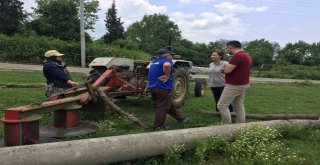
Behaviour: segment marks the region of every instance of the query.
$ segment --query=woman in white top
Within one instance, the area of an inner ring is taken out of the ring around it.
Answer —
[[[212,62],[209,65],[209,85],[211,88],[216,104],[216,111],[219,111],[217,107],[217,104],[219,100],[223,90],[225,86],[225,74],[221,73],[220,70],[224,68],[228,63],[228,62],[223,60],[224,56],[224,52],[216,50],[213,50],[211,54],[211,58]],[[233,110],[233,108],[231,104],[229,107],[230,112],[234,111]]]

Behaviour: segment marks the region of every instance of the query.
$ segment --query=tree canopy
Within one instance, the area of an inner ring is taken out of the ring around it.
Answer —
[[[37,4],[38,4],[37,8],[34,8],[34,20],[31,21],[29,25],[36,33],[36,34],[45,36],[54,37],[62,40],[71,41],[76,41],[80,40],[79,34],[80,32],[79,6],[79,0],[59,0],[55,1],[49,0],[36,0]],[[85,10],[85,18],[86,22],[85,29],[93,29],[93,25],[97,18],[96,13],[98,10],[98,0],[94,0],[86,3]]]
[[[111,43],[116,40],[124,38],[124,31],[123,22],[121,22],[121,18],[119,17],[117,17],[117,10],[115,5],[115,1],[113,0],[113,2],[111,6],[108,10],[106,14],[105,26],[106,26],[107,31],[103,38],[104,38],[106,44],[107,43]]]
[[[115,1],[113,1],[111,6],[106,12],[105,27],[107,31],[100,39],[96,40],[96,43],[115,46],[132,50],[138,49],[148,53],[152,54],[161,48],[168,46],[168,39],[172,36],[172,41],[173,51],[182,56],[182,58],[193,61],[194,65],[206,66],[211,62],[210,57],[210,53],[213,49],[224,50],[227,40],[223,39],[218,40],[207,43],[195,43],[182,37],[178,25],[171,21],[168,15],[162,14],[145,15],[141,20],[131,24],[125,32],[121,18],[117,16],[117,11]],[[23,10],[23,3],[18,0],[0,0],[0,33],[11,36],[20,33],[30,35],[36,34],[40,36],[45,36],[67,41],[80,41],[80,25],[79,12],[80,0],[35,0],[37,7],[33,8],[33,13],[25,13]],[[277,42],[271,42],[265,39],[257,39],[253,41],[246,41],[242,42],[244,50],[252,56],[254,65],[259,66],[262,64],[270,64],[275,63],[279,64],[320,65],[320,42],[316,43],[308,43],[301,41],[294,43],[287,43],[283,49]],[[99,0],[84,0],[85,30],[94,30],[94,25],[98,18],[97,13],[99,9]],[[86,32],[87,42],[92,39]],[[26,14],[30,16],[27,20]]]
[[[5,34],[11,36],[18,32],[21,25],[23,21],[26,17],[26,15],[23,11],[23,4],[25,3],[18,1],[20,0],[0,0],[0,33]]]
[[[310,45],[303,41],[299,41],[299,42],[293,44],[291,43],[287,44],[279,53],[279,58],[283,58],[284,59],[292,64],[302,64],[304,63],[306,58],[310,56],[311,56],[311,52],[310,47],[311,49]]]
[[[127,39],[132,41],[136,43],[138,43],[140,50],[142,50],[151,54],[152,54],[157,50],[161,48],[163,48],[167,46],[170,36],[172,36],[172,42],[174,43],[181,38],[181,32],[180,32],[178,27],[174,22],[170,21],[168,16],[163,14],[156,14],[152,15],[145,15],[142,20],[134,23],[128,27],[127,32]]]
[[[273,60],[273,58],[275,54],[275,49],[273,46],[273,44],[268,41],[267,41],[264,39],[259,39],[261,40],[256,40],[248,42],[245,48],[244,48],[247,53],[252,57],[254,66],[259,66],[263,64],[271,64]]]

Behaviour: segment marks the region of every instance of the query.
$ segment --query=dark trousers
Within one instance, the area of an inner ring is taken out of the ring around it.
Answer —
[[[151,88],[151,92],[152,100],[154,104],[156,110],[154,124],[155,128],[165,128],[166,113],[167,114],[168,114],[174,118],[179,121],[181,121],[186,118],[186,117],[181,114],[174,106],[172,103],[172,96],[171,91],[156,87],[155,88]]]
[[[212,92],[215,100],[216,106],[216,111],[219,112],[219,109],[217,108],[217,104],[220,98],[223,91],[224,87],[211,87]],[[229,107],[229,111],[232,112],[233,112],[233,107],[230,103]]]

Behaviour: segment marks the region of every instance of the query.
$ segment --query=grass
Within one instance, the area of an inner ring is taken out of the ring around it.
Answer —
[[[271,64],[266,64],[263,69],[259,71],[259,68],[252,66],[250,72],[250,76],[253,77],[274,78],[289,79],[293,79],[314,80],[320,80],[320,66],[316,66],[296,65],[291,65]],[[208,75],[208,71],[205,69],[199,69],[195,68],[193,69],[197,71],[197,75],[198,74]]]
[[[25,84],[26,83],[45,83],[45,78],[43,75],[42,70],[41,72],[39,71],[0,71],[0,84],[9,83]],[[82,74],[75,73],[71,73],[72,78],[76,81],[81,81],[83,76]]]
[[[268,84],[252,84],[247,93],[245,102],[245,106],[248,113],[282,113],[289,114],[287,113],[298,114],[302,114],[319,113],[320,104],[318,99],[320,95],[319,96],[320,89],[319,85],[305,84],[307,85],[295,83],[290,85]]]
[[[246,113],[269,114],[319,114],[320,105],[319,98],[320,89],[319,85],[307,84],[309,83],[301,84],[296,83],[291,85],[273,84],[252,84],[247,93],[245,100]],[[220,119],[216,117],[210,117],[199,113],[198,110],[202,110],[215,111],[215,103],[209,87],[206,91],[204,97],[194,97],[193,85],[191,85],[188,99],[180,110],[184,114],[190,118],[190,122],[183,124],[176,122],[172,117],[167,116],[166,124],[170,125],[172,129],[178,129],[220,124]],[[147,129],[143,129],[134,124],[129,120],[114,114],[102,112],[98,113],[86,112],[81,112],[81,119],[98,121],[103,129],[94,134],[80,137],[80,138],[88,138],[110,136],[153,131],[151,128]],[[0,88],[0,109],[31,104],[39,101],[45,98],[44,93],[44,89],[40,88]],[[126,111],[133,114],[150,126],[153,126],[154,114],[154,109],[150,97],[145,97],[138,99],[135,97],[128,97],[123,101],[118,101],[116,104]],[[312,160],[311,164],[316,164],[316,162],[320,162],[317,156],[320,155],[320,146],[319,141],[306,140],[302,138],[304,134],[309,134],[314,131],[310,131],[306,133],[302,133],[298,138],[287,138],[283,139],[284,143],[293,150],[300,149],[302,154]],[[41,72],[0,71],[0,84],[11,83],[44,83],[44,79]],[[79,82],[83,79],[81,74],[72,74],[73,78]],[[0,123],[0,134],[3,134],[3,125]],[[147,160],[143,159],[142,161],[152,161],[152,158]],[[66,139],[67,140],[74,139],[78,139],[79,137]],[[44,118],[48,118],[49,115],[45,116]],[[50,119],[44,119],[49,122]]]

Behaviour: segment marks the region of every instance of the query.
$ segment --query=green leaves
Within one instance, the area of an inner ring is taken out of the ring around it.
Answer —
[[[106,14],[106,18],[105,22],[106,22],[105,26],[106,26],[107,33],[103,36],[105,43],[111,43],[116,40],[124,38],[124,31],[123,22],[121,22],[121,18],[118,18],[117,15],[117,10],[115,4],[114,0],[111,6],[108,10]]]
[[[302,164],[304,159],[299,159],[296,152],[289,151],[285,146],[280,140],[281,136],[280,132],[275,129],[263,126],[254,126],[252,127],[246,128],[239,130],[237,135],[234,137],[235,141],[229,144],[228,150],[231,156],[231,160],[232,164],[237,164],[243,162],[244,160],[252,163],[253,164],[281,164],[289,162],[292,164]]]
[[[19,28],[26,17],[25,13],[23,11],[23,2],[21,2],[18,0],[1,0],[0,3],[0,33],[5,34],[10,36],[13,35],[19,31]]]
[[[272,61],[276,53],[274,45],[268,41],[264,39],[260,39],[262,40],[256,40],[248,42],[246,47],[244,48],[247,53],[252,57],[254,66],[260,66],[263,64],[269,64],[273,62],[274,61]]]
[[[34,20],[27,25],[39,35],[57,38],[62,40],[69,41],[79,41],[80,39],[79,34],[80,30],[79,7],[79,0],[61,0],[57,1],[45,0],[37,0],[38,7],[34,9]],[[97,21],[98,17],[96,13],[97,13],[98,9],[98,0],[94,0],[92,1],[85,1],[85,29],[93,29],[93,24]]]
[[[140,22],[136,22],[129,26],[127,32],[127,38],[130,40],[139,44],[140,50],[142,50],[151,54],[155,53],[158,49],[167,47],[168,45],[168,41],[171,34],[172,37],[172,41],[174,46],[176,42],[176,41],[180,39],[181,37],[181,32],[180,32],[178,27],[174,22],[170,21],[168,16],[167,15],[159,14],[155,14],[153,15],[145,15],[141,21]]]
[[[66,54],[63,58],[66,63],[70,66],[74,65],[79,66],[81,62],[80,61],[80,42],[68,42],[48,37],[30,36],[26,37],[17,35],[13,37],[8,37],[0,34],[0,60],[2,61],[15,62],[26,63],[41,64],[44,59],[44,52],[51,49],[55,49]],[[140,51],[132,50],[132,48],[136,46],[129,43],[121,43],[119,40],[118,44],[113,45],[109,45],[93,43],[87,43],[86,56],[88,63],[92,61],[95,57],[106,57],[110,56],[125,57],[135,59],[145,60],[149,59],[149,54]],[[122,45],[125,45],[122,49]]]

